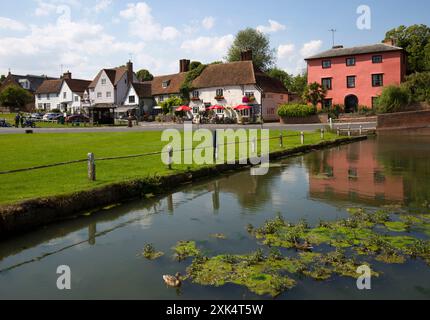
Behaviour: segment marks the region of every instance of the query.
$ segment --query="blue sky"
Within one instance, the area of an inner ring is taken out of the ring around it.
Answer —
[[[46,74],[57,77],[62,71],[70,70],[76,78],[93,78],[99,69],[122,65],[132,56],[136,69],[147,68],[154,74],[174,73],[178,70],[178,59],[186,58],[208,62],[222,59],[238,30],[248,27],[257,28],[270,36],[272,46],[277,52],[278,66],[291,73],[301,72],[305,65],[302,58],[332,47],[330,28],[336,28],[336,43],[350,46],[380,42],[386,31],[401,24],[408,25],[419,23],[430,25],[430,2],[426,0],[363,0],[353,1],[329,0],[321,1],[259,0],[220,0],[216,1],[192,0],[148,0],[144,1],[118,0],[21,0],[3,2],[0,14],[0,74],[6,74],[9,67],[14,73]],[[371,11],[371,25],[369,30],[357,29],[357,8],[361,5],[367,5]]]

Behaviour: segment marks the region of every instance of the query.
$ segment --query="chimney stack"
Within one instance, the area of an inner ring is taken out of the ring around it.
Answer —
[[[253,59],[253,54],[252,50],[248,49],[249,50],[243,51],[241,53],[241,61],[252,61]]]
[[[68,71],[64,73],[62,78],[64,79],[68,79],[68,80],[72,79],[72,73],[69,71]]]
[[[190,60],[185,59],[181,59],[183,60],[180,60],[180,73],[187,72],[190,70]]]
[[[133,83],[134,74],[133,69],[133,64],[130,59],[130,61],[126,63],[127,71],[127,75],[128,81],[129,83]]]
[[[392,46],[395,46],[396,44],[395,40],[392,38],[384,40],[384,44]]]

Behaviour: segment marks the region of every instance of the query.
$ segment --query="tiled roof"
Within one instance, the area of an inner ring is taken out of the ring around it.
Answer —
[[[18,82],[21,80],[28,80],[30,84],[30,87],[29,91],[34,92],[36,91],[45,80],[53,80],[57,78],[43,76],[29,75],[19,75],[11,74],[9,75],[8,75],[4,83],[2,84],[7,85],[11,83],[16,83],[17,85],[21,84]]]
[[[271,77],[265,73],[256,69],[252,61],[242,61],[238,62],[216,64],[207,66],[200,76],[194,80],[193,85],[196,88],[207,88],[231,86],[246,85],[258,85],[264,92],[279,93],[288,93],[288,91],[285,87],[282,82],[277,79]]]
[[[120,67],[112,69],[103,69],[98,73],[96,77],[91,83],[89,86],[91,88],[95,88],[103,72],[105,72],[113,85],[116,86],[118,83],[127,72],[127,67],[123,66],[124,67]]]
[[[140,98],[152,98],[151,88],[151,84],[149,83],[133,83],[133,86],[137,94]]]
[[[347,48],[337,48],[322,52],[313,56],[306,58],[305,60],[319,59],[324,58],[331,58],[336,57],[356,55],[372,53],[379,53],[386,52],[399,51],[404,50],[400,47],[393,46],[386,44],[381,44],[376,44],[372,45],[362,46]]]
[[[200,76],[196,78],[193,82],[193,88],[210,88],[215,87],[230,86],[251,84],[255,84],[256,82],[254,73],[254,69],[252,61],[241,61],[239,62],[227,63],[208,65],[203,71]]]
[[[36,91],[36,94],[43,94],[54,93],[58,93],[60,92],[63,81],[63,79],[59,79],[55,80],[45,80]]]
[[[73,93],[83,93],[89,86],[91,82],[91,81],[86,80],[74,79],[66,79],[64,80]]]
[[[153,81],[143,82],[147,84],[150,83],[153,96],[159,95],[176,94],[180,94],[180,88],[184,81],[187,73],[180,73],[169,75],[160,76],[154,77]],[[163,82],[169,82],[167,88],[163,88]]]

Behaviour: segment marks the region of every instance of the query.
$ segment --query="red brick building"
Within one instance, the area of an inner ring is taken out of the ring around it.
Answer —
[[[345,105],[345,112],[353,112],[358,110],[359,106],[364,106],[368,108],[373,108],[375,103],[375,99],[381,94],[384,87],[391,85],[399,85],[404,79],[406,72],[406,57],[403,49],[399,47],[394,46],[392,41],[388,43],[379,44],[349,48],[344,48],[341,46],[334,47],[330,50],[321,53],[306,59],[308,66],[308,84],[318,82],[327,89],[327,96],[323,103],[323,107],[330,107],[336,104]]]

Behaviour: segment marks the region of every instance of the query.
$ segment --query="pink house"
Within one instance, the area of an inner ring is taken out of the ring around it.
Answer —
[[[366,46],[347,48],[343,48],[343,46],[336,46],[331,49],[306,59],[308,66],[308,84],[318,82],[327,89],[327,94],[326,98],[323,102],[323,107],[330,107],[336,104],[345,105],[345,112],[352,112],[357,111],[359,106],[364,106],[369,108],[373,108],[375,104],[375,99],[381,94],[383,87],[390,85],[399,85],[404,79],[406,71],[406,59],[405,54],[402,48],[394,46],[392,40],[390,42]]]

